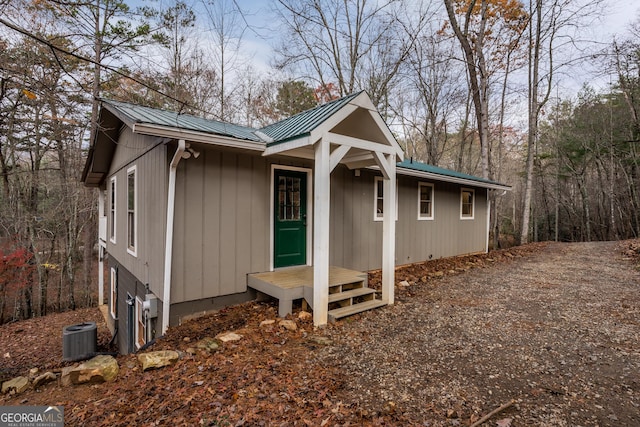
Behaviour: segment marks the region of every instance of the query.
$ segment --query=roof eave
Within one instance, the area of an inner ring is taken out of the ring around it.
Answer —
[[[398,173],[403,175],[436,180],[458,184],[471,186],[496,190],[510,191],[513,187],[497,183],[489,182],[450,176],[434,173],[410,169],[401,167],[397,167]]]
[[[263,152],[266,146],[264,142],[253,141],[215,134],[182,129],[159,125],[144,123],[134,123],[131,128],[133,133],[177,139],[182,139],[205,144],[222,146],[249,150]]]
[[[136,122],[133,118],[122,112],[117,106],[112,104],[107,100],[102,100],[100,103],[101,108],[103,108],[107,110],[111,113],[124,124],[131,128]]]
[[[263,153],[263,156],[268,156],[304,147],[311,145],[310,138],[308,133],[301,136],[295,138],[280,142],[280,141],[274,143],[267,146]]]

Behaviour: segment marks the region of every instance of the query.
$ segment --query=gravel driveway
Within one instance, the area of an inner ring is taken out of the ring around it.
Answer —
[[[362,411],[395,414],[407,424],[435,426],[468,426],[493,410],[513,400],[513,404],[495,415],[483,425],[516,426],[640,426],[640,292],[640,275],[631,261],[624,259],[617,243],[602,243],[550,244],[537,255],[445,277],[411,285],[412,297],[399,297],[394,306],[368,313],[326,331],[336,343],[314,354],[319,363],[341,366],[346,384],[337,398],[358,404]]]

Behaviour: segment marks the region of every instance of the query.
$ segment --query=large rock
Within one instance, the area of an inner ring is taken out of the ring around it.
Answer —
[[[20,376],[12,379],[8,381],[2,383],[1,391],[3,394],[8,393],[21,393],[25,391],[29,386],[29,382],[28,378]]]
[[[36,377],[33,381],[33,386],[34,388],[38,388],[43,385],[49,382],[56,380],[57,376],[52,372],[47,372],[43,374]]]
[[[260,327],[264,327],[272,325],[276,322],[275,321],[274,319],[266,319],[268,320],[264,320],[260,323]]]
[[[137,357],[139,361],[142,365],[143,372],[149,369],[155,369],[160,368],[171,365],[178,361],[179,356],[178,352],[171,350],[161,350],[163,351],[158,351],[143,353],[138,355]]]
[[[227,332],[216,335],[216,338],[224,343],[229,342],[236,341],[240,341],[238,340],[242,339],[242,335],[232,332]]]
[[[296,331],[297,329],[297,325],[294,321],[290,320],[281,320],[279,323],[280,326],[290,331]]]
[[[114,357],[106,355],[99,355],[75,367],[64,368],[62,374],[62,385],[79,384],[109,382],[115,380],[119,371],[118,363]]]

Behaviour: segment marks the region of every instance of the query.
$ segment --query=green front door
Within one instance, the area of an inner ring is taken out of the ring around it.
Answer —
[[[306,224],[307,196],[306,192],[307,186],[307,174],[304,172],[276,169],[274,187],[274,268],[306,264]]]

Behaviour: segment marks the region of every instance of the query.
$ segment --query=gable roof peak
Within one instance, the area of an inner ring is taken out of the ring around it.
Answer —
[[[307,135],[343,107],[348,104],[362,94],[367,92],[361,90],[302,112],[261,128],[259,131],[263,134],[267,136],[276,143],[282,142],[302,136]]]

